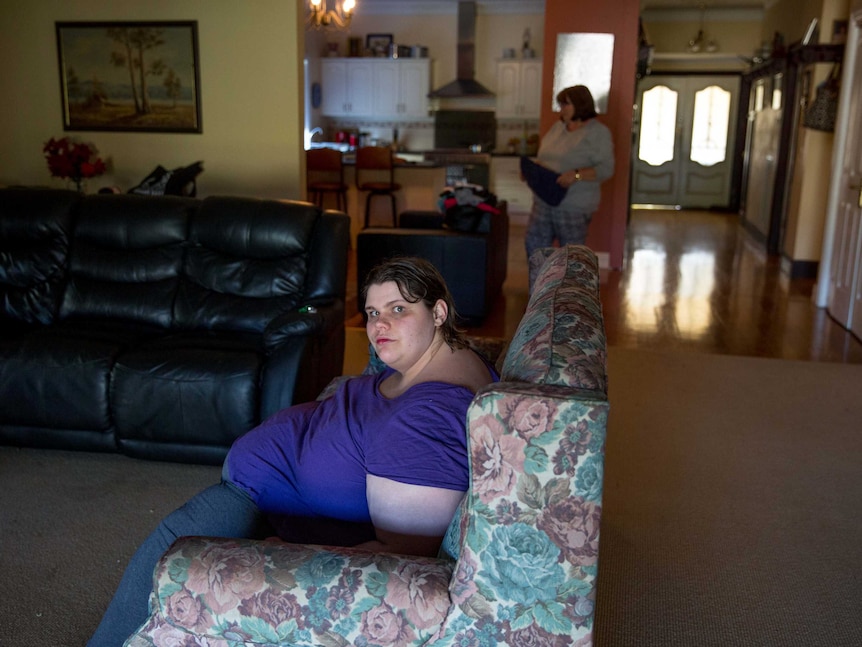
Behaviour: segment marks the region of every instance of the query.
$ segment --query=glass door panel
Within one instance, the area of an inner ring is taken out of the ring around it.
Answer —
[[[638,151],[639,159],[653,166],[659,166],[674,159],[675,153],[675,139],[677,116],[678,93],[665,86],[657,86],[643,93],[640,141]]]
[[[697,208],[729,207],[733,154],[733,147],[739,89],[739,77],[726,75],[702,76],[650,75],[640,80],[635,114],[635,128],[639,136],[632,162],[632,203]]]
[[[695,93],[690,160],[705,166],[713,166],[726,160],[729,125],[731,93],[716,86],[711,86]]]

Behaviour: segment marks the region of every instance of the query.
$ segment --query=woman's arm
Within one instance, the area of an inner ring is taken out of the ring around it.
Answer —
[[[576,169],[568,169],[561,173],[556,183],[567,188],[576,182],[591,181],[603,182],[613,176],[614,170],[614,161],[613,144],[610,132],[607,128],[600,124],[578,146],[589,150],[590,164]]]
[[[358,547],[370,550],[415,555],[436,556],[445,533],[465,492],[440,488],[407,484],[368,474],[366,481],[366,492],[372,522],[375,528],[376,540],[362,544]]]
[[[594,165],[593,163],[594,179],[602,182],[613,176],[614,170],[614,160],[613,143],[610,132],[607,128],[600,124],[602,127],[596,129],[594,142],[592,146]]]

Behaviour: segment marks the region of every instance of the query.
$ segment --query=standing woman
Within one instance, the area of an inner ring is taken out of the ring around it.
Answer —
[[[597,120],[594,100],[587,86],[577,85],[562,89],[555,97],[560,107],[559,121],[552,126],[541,140],[537,158],[538,163],[558,173],[557,183],[568,190],[559,206],[551,206],[534,194],[532,209],[526,232],[526,249],[528,260],[536,249],[552,245],[555,239],[562,245],[585,243],[590,222],[599,205],[600,195],[600,183],[613,175],[614,168],[613,145],[609,129]],[[535,278],[531,271],[530,286]]]

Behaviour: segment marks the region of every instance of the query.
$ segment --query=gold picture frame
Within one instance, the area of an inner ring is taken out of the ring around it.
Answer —
[[[202,133],[197,21],[124,21],[120,22],[56,22],[56,35],[60,74],[64,130]]]

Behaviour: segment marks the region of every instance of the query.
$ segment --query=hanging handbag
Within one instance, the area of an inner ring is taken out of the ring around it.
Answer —
[[[840,88],[840,82],[839,78],[840,64],[835,64],[826,80],[817,86],[814,101],[806,108],[803,118],[803,127],[829,132],[834,132]]]

